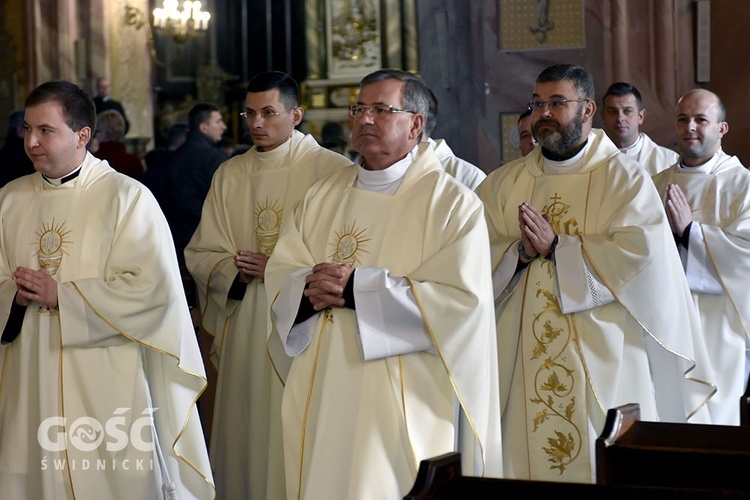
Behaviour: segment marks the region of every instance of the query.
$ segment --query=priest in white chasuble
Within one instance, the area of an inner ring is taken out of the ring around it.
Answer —
[[[685,94],[678,102],[675,126],[680,154],[680,161],[653,178],[662,197],[693,298],[699,313],[703,329],[702,349],[707,353],[717,392],[708,405],[712,424],[737,425],[741,422],[738,402],[745,390],[750,368],[750,218],[750,174],[737,157],[726,154],[721,147],[721,139],[729,130],[724,106],[718,95],[703,89],[695,89]]]
[[[197,283],[203,327],[215,336],[212,360],[218,367],[218,380],[211,439],[211,460],[215,475],[218,498],[266,499],[273,500],[284,497],[284,476],[280,418],[282,384],[273,370],[267,351],[267,307],[264,277],[266,263],[278,239],[280,225],[314,181],[353,163],[346,158],[320,146],[313,137],[294,130],[303,118],[297,83],[283,72],[267,72],[255,76],[247,85],[245,118],[255,145],[246,153],[230,159],[217,170],[203,208],[200,225],[185,251],[186,265]]]
[[[531,103],[533,131],[541,147],[491,173],[476,192],[485,203],[492,248],[499,356],[505,475],[510,478],[572,482],[595,482],[594,442],[602,430],[607,410],[628,403],[639,403],[644,420],[707,421],[706,401],[714,389],[696,364],[693,339],[699,338],[700,326],[657,193],[650,178],[637,163],[621,154],[601,130],[592,130],[591,121],[595,111],[593,79],[584,68],[568,65],[550,66],[538,75]]]
[[[101,499],[163,498],[212,499],[215,495],[208,457],[195,402],[207,384],[169,230],[155,199],[144,186],[120,174],[85,150],[95,124],[94,104],[83,90],[67,82],[48,82],[36,88],[25,101],[26,151],[38,172],[11,182],[0,193],[0,341],[0,499]]]
[[[278,244],[268,263],[265,282],[271,309],[269,349],[276,367],[292,362],[288,373],[278,370],[285,379],[282,414],[288,499],[402,498],[412,488],[420,460],[461,449],[465,472],[473,475],[500,476],[502,463],[489,246],[482,204],[475,194],[444,172],[430,146],[418,143],[427,106],[427,88],[418,76],[396,70],[380,70],[362,79],[357,103],[351,107],[354,147],[362,154],[362,163],[319,181],[309,190],[292,215],[284,220]]]

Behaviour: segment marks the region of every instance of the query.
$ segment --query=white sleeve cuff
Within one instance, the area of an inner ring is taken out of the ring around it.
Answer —
[[[725,293],[724,292],[713,264],[705,250],[706,246],[703,233],[698,223],[694,222],[689,235],[688,249],[678,245],[689,286],[691,292],[720,295]]]
[[[354,291],[360,344],[365,361],[426,350],[433,347],[421,313],[408,282],[404,277],[392,277],[388,270],[383,268],[357,268],[354,274]]]

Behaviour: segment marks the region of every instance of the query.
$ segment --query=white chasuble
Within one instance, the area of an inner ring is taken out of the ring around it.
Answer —
[[[454,450],[461,441],[464,461],[475,466],[473,474],[497,476],[502,472],[497,395],[495,347],[487,235],[480,202],[471,192],[440,170],[432,152],[423,146],[394,197],[355,188],[356,166],[313,186],[295,212],[295,218],[287,221],[267,272],[269,299],[273,301],[291,272],[321,262],[349,263],[356,268],[386,268],[393,275],[407,278],[424,320],[424,330],[432,340],[434,350],[364,361],[358,333],[356,312],[346,308],[331,308],[309,319],[316,323],[309,345],[294,360],[286,380],[282,411],[288,498],[384,498],[399,498],[409,492],[421,460]],[[287,334],[272,329],[272,335]],[[369,306],[358,302],[357,309]]]
[[[717,386],[717,394],[708,403],[712,424],[739,425],[738,401],[745,389],[748,376],[748,350],[750,346],[750,242],[750,174],[736,157],[719,152],[715,163],[708,173],[682,172],[675,166],[653,178],[664,199],[668,184],[677,184],[686,196],[692,212],[693,222],[690,232],[690,240],[684,261],[684,265],[694,302],[699,312],[703,328],[701,350],[706,353],[714,381]],[[718,283],[718,287],[710,286],[709,282]]]
[[[520,241],[518,206],[526,201],[548,215],[556,233],[579,239],[581,251],[571,261],[564,251],[556,252],[556,263],[537,258],[521,274],[517,286],[504,292],[510,295],[496,306],[504,451],[504,473],[511,478],[573,482],[594,482],[594,443],[602,429],[607,410],[628,403],[640,403],[642,419],[679,421],[707,419],[704,405],[713,388],[705,380],[704,367],[695,367],[692,336],[699,336],[700,329],[669,229],[651,180],[638,164],[621,154],[601,130],[592,131],[578,171],[571,174],[544,174],[540,148],[492,173],[476,192],[485,203],[496,275],[506,279],[498,288],[508,285],[519,260],[514,248]],[[615,300],[592,300],[589,307],[574,313],[563,313],[559,302],[561,294],[579,297],[595,293],[596,283],[589,283],[578,293],[557,272],[581,267],[581,259]]]
[[[77,180],[54,187],[35,174],[17,180],[0,194],[2,260],[0,264],[0,302],[4,328],[16,289],[11,273],[19,266],[46,270],[58,283],[58,309],[52,309],[33,302],[26,308],[21,335],[0,351],[0,498],[162,498],[162,485],[168,474],[180,498],[212,498],[215,493],[195,403],[205,386],[204,372],[182,286],[169,230],[155,200],[143,186],[116,172],[89,154]]]
[[[219,370],[211,440],[211,459],[220,498],[276,499],[284,496],[284,481],[280,418],[282,384],[273,370],[267,352],[267,305],[264,281],[257,278],[247,285],[241,301],[229,298],[228,294],[238,272],[233,259],[239,249],[271,255],[278,239],[281,223],[315,180],[352,163],[342,156],[320,147],[311,136],[296,131],[288,141],[269,152],[260,152],[255,148],[224,163],[217,171],[204,204],[201,221],[185,252],[187,267],[197,284],[203,327],[215,337],[212,360]]]
[[[506,307],[521,309],[519,358],[510,392],[522,396],[519,402],[525,403],[526,422],[507,422],[504,431],[507,435],[516,425],[525,425],[529,448],[544,453],[529,453],[529,468],[535,471],[547,471],[552,478],[564,477],[566,481],[592,482],[591,471],[595,433],[590,431],[587,414],[599,414],[601,419],[604,412],[592,391],[588,391],[579,335],[587,335],[577,323],[575,314],[567,315],[562,313],[555,291],[556,287],[554,262],[546,260],[534,260],[527,269],[522,293],[516,293]],[[576,181],[562,177],[561,182],[547,183],[535,189],[530,203],[550,215],[556,234],[578,235],[578,222],[585,219],[585,204],[576,193]],[[505,331],[511,326],[501,321],[497,327]]]

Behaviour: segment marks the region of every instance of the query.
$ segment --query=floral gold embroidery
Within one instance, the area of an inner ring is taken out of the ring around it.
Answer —
[[[561,475],[579,456],[582,439],[581,431],[575,421],[577,406],[575,368],[569,364],[568,356],[573,339],[571,333],[572,329],[569,319],[562,312],[555,296],[551,291],[542,289],[537,282],[536,298],[540,301],[541,310],[533,316],[532,327],[534,342],[530,355],[535,367],[534,384],[534,396],[529,399],[532,404],[540,408],[535,412],[533,420],[533,432],[545,432],[547,446],[541,447],[548,458],[551,469],[558,469]]]

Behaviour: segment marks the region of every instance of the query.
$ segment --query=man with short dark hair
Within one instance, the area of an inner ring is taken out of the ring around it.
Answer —
[[[692,337],[699,338],[700,327],[661,204],[650,178],[636,162],[622,155],[601,130],[591,128],[596,109],[593,79],[583,67],[562,64],[546,68],[537,77],[531,102],[533,131],[541,147],[491,173],[477,191],[485,203],[493,254],[501,396],[503,415],[505,473],[508,478],[594,483],[594,443],[602,430],[607,410],[628,403],[639,403],[645,420],[694,421],[710,393],[710,385],[687,379],[701,376],[702,365],[694,369]],[[707,420],[705,409],[699,418]]]
[[[639,131],[639,127],[643,125],[646,115],[646,110],[643,105],[641,94],[635,86],[624,82],[618,82],[611,85],[607,90],[603,98],[603,110],[602,115],[603,127],[608,136],[622,152],[640,163],[645,169],[652,176],[674,164],[677,160],[678,154],[670,149],[657,145],[648,135]]]
[[[179,257],[182,259],[184,250],[200,222],[203,204],[209,190],[214,173],[224,161],[229,160],[229,155],[217,146],[226,128],[219,108],[215,104],[202,102],[194,105],[189,112],[189,131],[184,144],[165,160],[167,181],[165,211],[173,236]]]
[[[266,264],[276,245],[282,220],[291,216],[294,206],[311,184],[319,178],[351,164],[345,157],[321,147],[313,137],[294,130],[303,117],[297,83],[287,73],[268,72],[257,75],[248,83],[243,116],[252,136],[254,145],[248,152],[230,159],[218,169],[205,203],[200,224],[185,252],[187,266],[198,285],[203,327],[215,337],[213,359],[218,368],[218,383],[211,441],[211,453],[219,498],[275,499],[284,497],[284,477],[280,421],[281,383],[272,368],[267,352],[267,306],[264,281]]]
[[[655,176],[654,181],[665,202],[665,208],[692,294],[702,322],[704,338],[703,344],[717,385],[717,393],[708,403],[712,423],[738,426],[740,419],[737,403],[745,390],[750,368],[750,286],[750,178],[750,174],[737,157],[726,154],[721,147],[722,138],[729,130],[724,105],[717,94],[703,89],[692,89],[678,100],[675,125],[680,153],[679,162]]]
[[[27,155],[24,148],[24,138],[25,134],[24,119],[24,109],[16,109],[9,115],[8,128],[4,144],[0,149],[0,187],[15,179],[35,172],[33,164]]]
[[[0,499],[83,498],[214,498],[212,475],[195,403],[207,384],[167,225],[154,198],[145,187],[91,155],[86,149],[95,124],[95,107],[85,91],[68,82],[48,82],[31,91],[25,103],[26,150],[38,172],[12,181],[0,194],[0,343]]]
[[[537,147],[538,143],[535,137],[534,137],[531,125],[531,109],[528,109],[519,115],[518,122],[519,147],[523,156],[527,155]]]
[[[285,382],[282,416],[288,497],[308,499],[401,498],[412,488],[420,460],[460,449],[465,470],[473,475],[501,475],[501,448],[495,338],[487,234],[481,202],[472,191],[444,171],[430,145],[419,141],[429,104],[429,91],[419,76],[389,68],[371,73],[361,81],[357,103],[351,106],[353,147],[361,154],[361,162],[314,183],[293,213],[287,216],[266,273],[266,291],[271,308],[269,351]],[[291,370],[281,370],[292,356]]]

